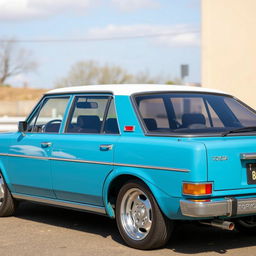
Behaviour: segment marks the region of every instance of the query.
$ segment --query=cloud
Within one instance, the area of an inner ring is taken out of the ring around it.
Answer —
[[[101,0],[0,0],[0,20],[9,21],[15,20],[14,21],[30,19],[40,18],[58,14],[65,12],[68,13],[74,13],[74,12],[82,14],[86,12],[91,8],[97,5]]]
[[[158,45],[170,47],[181,47],[200,46],[200,31],[198,27],[186,24],[184,25],[167,26],[161,25],[148,25],[140,24],[138,25],[109,25],[103,28],[93,28],[89,30],[87,36],[91,38],[103,38],[136,37],[136,36],[141,37],[145,36],[145,39],[149,40],[153,43]],[[151,38],[150,35],[154,35]]]
[[[161,5],[155,0],[111,0],[111,4],[118,9],[124,12],[129,12],[134,11],[140,9],[154,9],[159,7]]]

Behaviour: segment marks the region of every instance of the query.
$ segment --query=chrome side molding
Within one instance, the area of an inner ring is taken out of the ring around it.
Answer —
[[[47,160],[58,161],[63,161],[70,162],[83,163],[94,164],[109,165],[113,166],[128,167],[139,168],[161,170],[167,171],[182,172],[190,172],[190,170],[188,169],[184,169],[168,167],[157,166],[134,164],[119,163],[113,162],[108,162],[96,161],[77,159],[73,159],[50,157],[34,156],[26,155],[12,154],[0,153],[0,156],[14,157],[27,158],[44,160],[49,161]],[[108,145],[106,146],[110,146],[112,145]]]
[[[106,212],[104,207],[101,207],[92,205],[84,204],[73,202],[63,201],[56,199],[45,198],[32,196],[24,195],[22,194],[12,193],[12,195],[15,199],[24,200],[25,200],[42,204],[46,204],[48,205],[66,208],[79,210],[87,212],[91,212],[103,215],[106,215]]]

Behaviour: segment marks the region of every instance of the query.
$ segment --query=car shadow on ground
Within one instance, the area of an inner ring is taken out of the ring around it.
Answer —
[[[256,246],[256,236],[251,236],[240,233],[236,231],[227,231],[207,226],[200,225],[196,223],[186,222],[179,222],[176,226],[171,238],[165,248],[181,254],[195,254],[211,252],[215,252],[220,254],[224,254],[229,250],[248,247],[252,246]],[[19,206],[15,217],[46,224],[88,233],[96,234],[105,237],[111,236],[112,239],[118,243],[125,245],[119,234],[115,221],[107,217],[93,214],[70,210],[26,202],[22,202]]]
[[[237,231],[228,231],[217,228],[212,227],[203,225],[195,222],[193,223],[186,222],[179,224],[174,231],[173,235],[168,244],[167,247],[177,253],[186,254],[194,254],[216,252],[214,253],[224,254],[231,250],[241,248],[245,248],[253,246],[256,246],[256,236],[248,235],[241,233]]]
[[[64,228],[76,230],[77,231],[86,232],[99,235],[103,237],[111,236],[113,240],[119,243],[124,244],[123,240],[120,236],[116,225],[115,220],[111,219],[108,217],[91,213],[86,212],[67,209],[45,205],[37,204],[30,202],[20,202],[17,210],[14,217],[37,222]]]

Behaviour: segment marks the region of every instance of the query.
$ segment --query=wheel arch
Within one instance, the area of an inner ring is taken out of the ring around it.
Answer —
[[[121,187],[130,180],[138,180],[145,184],[149,189],[154,197],[161,210],[166,216],[170,218],[170,212],[166,203],[171,197],[151,183],[150,178],[145,170],[136,168],[118,168],[113,170],[110,174],[106,179],[103,188],[103,200],[105,207],[107,215],[112,218],[115,218],[115,205],[118,193]]]

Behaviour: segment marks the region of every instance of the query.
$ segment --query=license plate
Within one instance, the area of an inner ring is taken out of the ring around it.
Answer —
[[[256,163],[249,163],[246,165],[247,171],[247,180],[248,184],[256,184]]]

